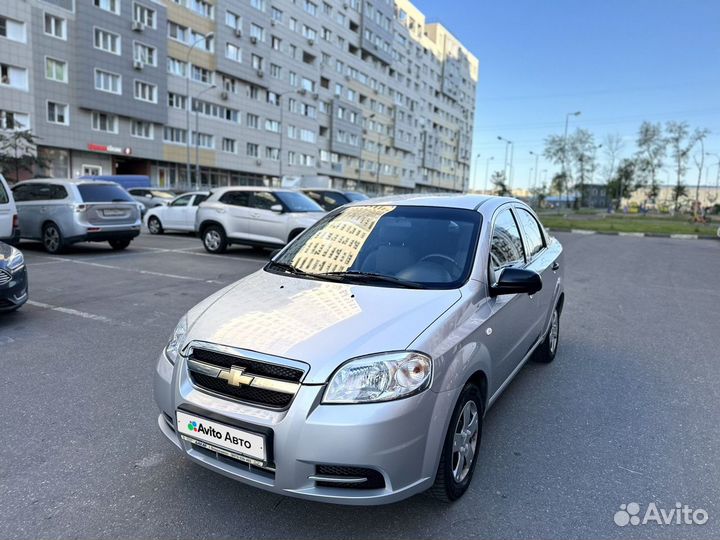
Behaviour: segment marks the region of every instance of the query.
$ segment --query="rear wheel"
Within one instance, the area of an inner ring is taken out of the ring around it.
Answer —
[[[132,240],[110,240],[109,243],[113,250],[123,250],[127,248],[130,244]]]
[[[227,237],[221,226],[211,225],[204,229],[202,236],[204,248],[210,253],[223,253],[227,248]]]
[[[544,340],[537,348],[533,356],[533,361],[540,363],[550,363],[554,360],[557,350],[559,342],[560,314],[559,306],[556,306],[552,315],[550,327]]]
[[[434,485],[430,490],[430,494],[439,499],[447,502],[451,502],[460,498],[468,490],[476,465],[481,441],[484,400],[480,391],[474,384],[468,384],[464,388],[453,412],[446,437]]]
[[[151,234],[163,234],[164,230],[160,221],[156,216],[151,216],[148,221],[148,229]]]
[[[43,227],[42,242],[46,251],[51,254],[56,254],[61,252],[64,247],[64,241],[60,230],[55,223],[48,223]]]

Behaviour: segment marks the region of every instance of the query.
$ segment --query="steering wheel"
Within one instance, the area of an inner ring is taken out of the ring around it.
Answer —
[[[446,255],[438,253],[432,253],[421,258],[418,262],[423,262],[428,261],[432,259],[440,259],[446,262],[451,263],[456,271],[453,275],[458,276],[462,273],[462,269],[454,259]]]

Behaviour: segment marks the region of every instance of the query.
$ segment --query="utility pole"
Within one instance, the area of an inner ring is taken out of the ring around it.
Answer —
[[[534,170],[535,172],[534,177],[533,188],[537,188],[538,175],[539,159],[539,154],[531,150],[529,152],[530,154],[535,156],[535,164]]]
[[[190,131],[190,116],[192,100],[190,94],[190,85],[191,71],[190,58],[192,51],[199,42],[212,38],[214,34],[213,32],[208,32],[210,33],[197,38],[190,46],[186,55],[186,59],[185,66],[187,71],[185,75],[186,77],[186,141],[186,181],[188,186],[192,187],[191,176],[190,145],[191,134]]]
[[[490,156],[490,157],[486,159],[485,179],[484,182],[484,194],[486,194],[488,190],[489,170],[489,165],[490,161],[494,160],[494,156]]]
[[[478,185],[477,179],[479,164],[479,160],[482,154],[478,153],[475,158],[475,168],[473,182],[474,183],[476,188],[477,188],[477,183]]]
[[[195,185],[196,189],[199,189],[201,185],[199,158],[199,108],[196,103],[192,105],[200,96],[209,91],[216,88],[216,84],[214,84],[200,92],[191,100],[191,106],[193,106],[195,117],[195,139],[194,143],[195,149]]]
[[[511,183],[510,177],[512,168],[512,153],[513,142],[501,136],[498,136],[497,139],[506,143],[504,164],[503,171],[505,178],[504,180],[510,185]],[[508,157],[510,154],[510,171],[508,171]]]

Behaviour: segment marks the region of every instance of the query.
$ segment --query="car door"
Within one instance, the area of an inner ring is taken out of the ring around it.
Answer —
[[[252,239],[252,234],[250,230],[252,221],[251,214],[250,200],[251,192],[246,190],[235,190],[225,192],[220,198],[218,202],[224,206],[220,207],[227,213],[227,218],[223,220],[228,238],[233,239]]]
[[[526,294],[511,294],[509,295],[490,296],[488,303],[490,314],[483,341],[488,348],[492,359],[494,392],[516,369],[536,340],[537,318],[537,311],[534,307],[535,299]],[[514,217],[510,205],[505,205],[495,213],[492,226],[490,250],[488,258],[488,281],[490,288],[496,282],[504,269],[509,267],[524,268],[526,260],[520,229]]]
[[[33,239],[37,239],[41,238],[41,233],[42,219],[41,210],[44,203],[41,199],[40,191],[42,187],[40,183],[32,182],[24,182],[15,186],[13,190],[13,196],[15,200],[19,218],[19,224],[22,238]]]
[[[175,198],[168,206],[160,209],[164,216],[163,222],[166,228],[178,230],[188,230],[187,225],[188,217],[192,210],[191,204],[193,196],[194,195],[190,194]]]
[[[513,211],[520,226],[524,245],[528,260],[526,268],[534,271],[542,276],[543,288],[533,296],[533,306],[537,312],[537,331],[538,337],[545,329],[549,320],[553,306],[554,294],[558,278],[557,271],[559,267],[555,260],[555,255],[548,250],[546,241],[541,227],[536,219],[529,210],[522,206],[516,205]]]
[[[183,224],[184,230],[191,231],[195,231],[196,218],[199,205],[203,202],[208,198],[209,194],[205,193],[198,193],[194,195],[191,205],[186,214],[186,218]]]
[[[252,209],[251,233],[254,239],[261,242],[283,245],[287,242],[287,215],[282,212],[272,211],[271,207],[278,205],[283,206],[281,202],[274,193],[267,191],[257,191],[252,193],[250,202]]]

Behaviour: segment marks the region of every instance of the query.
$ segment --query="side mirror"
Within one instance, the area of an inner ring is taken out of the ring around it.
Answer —
[[[270,207],[270,210],[277,213],[281,213],[283,212],[283,208],[281,204],[275,204]]]
[[[149,193],[144,196],[147,198],[152,198],[152,194]]]
[[[491,296],[511,294],[533,294],[541,290],[542,286],[542,280],[540,275],[534,271],[509,267],[502,270],[496,284],[490,286],[490,292]]]

